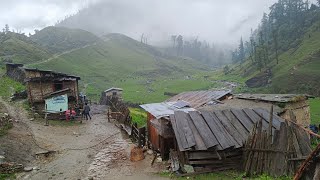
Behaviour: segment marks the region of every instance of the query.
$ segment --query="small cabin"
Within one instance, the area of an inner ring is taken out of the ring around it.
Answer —
[[[20,64],[6,63],[7,72],[6,73],[8,77],[20,82],[23,82],[26,86],[28,96],[28,100],[31,105],[37,109],[34,110],[41,111],[46,111],[50,98],[57,97],[61,100],[60,96],[67,97],[67,101],[64,101],[69,107],[79,103],[79,91],[78,82],[80,79],[80,77],[52,71],[48,70],[41,70],[33,68],[27,68]],[[66,108],[62,108],[63,110]]]
[[[231,90],[208,90],[206,91],[196,91],[184,92],[172,97],[166,101],[161,103],[145,104],[140,106],[147,112],[147,119],[148,135],[149,143],[153,149],[161,153],[162,158],[167,159],[169,156],[169,150],[173,148],[174,140],[174,134],[172,129],[169,125],[169,116],[174,114],[175,111],[181,111],[185,112],[196,111],[203,106],[215,104],[231,96]]]
[[[44,104],[45,106],[45,99],[55,94],[64,93],[68,98],[69,105],[79,104],[79,96],[78,98],[79,91],[78,82],[80,79],[80,77],[52,71],[34,69],[28,68],[24,68],[26,76],[25,81],[28,93],[28,99],[30,103],[35,106],[39,109],[45,109]]]
[[[111,87],[113,88],[110,88],[102,92],[100,100],[100,104],[107,105],[111,102],[108,101],[112,98],[110,97],[115,97],[120,100],[122,100],[122,95],[123,89],[119,88]]]

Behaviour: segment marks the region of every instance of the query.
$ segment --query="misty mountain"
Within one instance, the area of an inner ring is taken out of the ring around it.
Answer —
[[[73,29],[62,27],[56,27],[50,26],[45,28],[40,31],[36,31],[35,35],[30,36],[31,40],[39,44],[47,49],[52,53],[62,53],[62,52],[77,48],[80,48],[84,46],[93,44],[100,40],[98,37],[91,33],[80,29]]]

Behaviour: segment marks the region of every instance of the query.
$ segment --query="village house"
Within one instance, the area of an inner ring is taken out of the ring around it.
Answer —
[[[166,102],[141,105],[142,108],[147,111],[147,118],[148,138],[150,146],[161,154],[162,158],[167,159],[171,151],[171,157],[175,156],[180,165],[191,165],[196,170],[203,171],[215,169],[239,169],[243,160],[243,147],[249,136],[254,126],[258,121],[262,120],[262,130],[267,130],[269,126],[271,105],[273,106],[272,125],[272,131],[280,131],[281,124],[285,122],[285,118],[290,119],[290,115],[289,110],[293,111],[298,123],[308,125],[310,121],[309,109],[306,103],[308,96],[302,95],[232,95],[229,90],[223,90],[221,91],[204,91],[184,92],[168,99]],[[302,109],[304,113],[296,111]],[[299,117],[299,113],[305,115]]]
[[[119,100],[122,100],[122,95],[123,89],[119,88],[111,87],[113,88],[110,88],[106,90],[101,93],[100,104],[105,105],[109,105],[110,103],[111,97],[115,97]]]
[[[31,105],[36,108],[36,110],[40,112],[44,111],[57,112],[61,112],[67,110],[68,107],[73,107],[74,105],[79,103],[79,91],[78,82],[80,79],[80,77],[57,72],[52,71],[48,70],[42,70],[22,67],[24,65],[7,64],[7,75],[10,77],[21,81],[22,77],[26,87],[28,96],[28,100]]]
[[[218,91],[197,91],[185,92],[172,97],[166,101],[162,103],[158,103],[141,105],[142,108],[147,111],[147,122],[148,136],[149,142],[153,149],[159,151],[161,155],[165,159],[169,157],[169,151],[173,144],[174,140],[174,135],[172,129],[169,124],[169,116],[173,114],[176,111],[183,111],[187,112],[192,111],[196,111],[196,109],[209,104],[215,104],[231,96],[231,90],[220,90]]]

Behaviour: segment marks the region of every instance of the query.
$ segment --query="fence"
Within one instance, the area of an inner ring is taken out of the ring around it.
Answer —
[[[145,127],[139,128],[138,129],[137,123],[133,123],[131,126],[131,137],[135,143],[136,141],[138,145],[138,147],[143,147],[146,143],[146,129]]]
[[[108,118],[109,123],[110,119],[114,119],[120,123],[122,124],[118,125],[127,132],[134,142],[138,142],[137,143],[139,147],[143,147],[146,143],[146,129],[145,127],[139,128],[137,124],[138,123],[132,123],[132,118],[131,118],[129,109],[126,104],[121,101],[116,97],[109,99],[111,105],[107,112]]]
[[[310,143],[309,138],[307,133],[299,128],[296,124],[286,121],[281,124],[280,130],[274,130],[270,129],[267,131],[262,130],[262,121],[256,124],[251,135],[249,136],[248,140],[245,145],[244,152],[245,150],[244,157],[245,160],[244,165],[244,169],[247,175],[259,175],[265,173],[272,176],[282,176],[287,175],[291,176],[298,168],[301,163],[311,151]]]

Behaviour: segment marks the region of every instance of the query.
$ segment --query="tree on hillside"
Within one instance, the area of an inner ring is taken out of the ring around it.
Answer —
[[[320,8],[320,0],[317,0],[318,5]]]
[[[173,48],[175,48],[176,44],[176,40],[177,36],[175,35],[173,35],[172,34],[171,39],[173,42]]]
[[[241,36],[239,48],[239,60],[241,64],[245,59],[245,51],[243,41]]]
[[[279,62],[279,57],[278,50],[279,52],[278,47],[278,38],[277,31],[275,30],[273,30],[273,34],[272,32],[273,38],[274,47],[276,59],[277,65]]]
[[[183,45],[183,37],[180,35],[179,35],[176,40],[177,44],[177,53],[178,55],[182,55]]]
[[[5,32],[6,34],[11,31],[10,30],[10,29],[8,24],[5,24]]]

